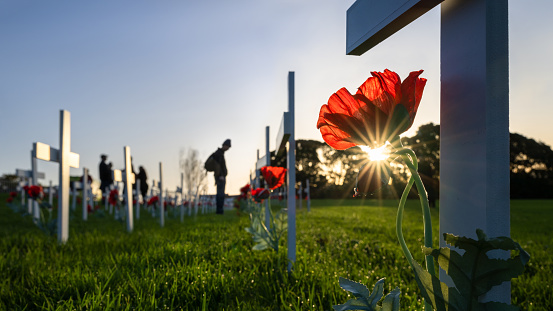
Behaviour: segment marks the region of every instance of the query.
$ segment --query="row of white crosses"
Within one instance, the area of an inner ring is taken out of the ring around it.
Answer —
[[[279,131],[277,135],[276,144],[276,154],[279,155],[287,150],[287,193],[291,194],[295,193],[296,176],[295,163],[295,133],[294,82],[294,72],[289,72],[288,77],[288,112],[284,112]],[[296,258],[296,199],[295,195],[288,195],[287,201],[288,235],[288,271],[291,271]],[[266,155],[260,159],[258,150],[256,166],[256,186],[259,186],[259,170],[264,166],[270,166],[270,161],[271,157],[269,145],[269,128],[267,125],[266,130]],[[270,227],[270,212],[268,202],[266,202],[265,217],[266,226]]]
[[[28,179],[28,185],[37,184],[37,178],[44,178],[44,174],[37,172],[36,159],[59,163],[58,209],[58,239],[59,243],[65,243],[68,238],[69,219],[70,167],[79,168],[79,155],[70,151],[70,112],[61,109],[60,114],[60,146],[59,150],[51,147],[45,143],[34,142],[31,157],[32,170],[28,171],[20,170],[16,172],[19,177]],[[130,150],[130,146],[124,146],[125,175],[119,170],[112,170],[114,182],[124,182],[125,215],[128,232],[132,232],[134,227],[133,214],[133,198],[132,185],[136,179],[132,169]],[[74,189],[81,186],[83,190],[83,219],[88,220],[88,198],[90,194],[88,180],[88,169],[83,168],[83,183],[74,182]],[[160,161],[159,165],[160,179],[159,183],[153,183],[159,190],[160,222],[161,227],[165,222],[163,208],[166,197],[163,192],[163,166]],[[38,219],[39,215],[38,204],[29,199],[29,213],[33,213],[33,218]],[[181,221],[183,220],[184,210],[184,198],[182,191],[183,176],[181,174],[181,188],[176,191],[181,193]],[[136,216],[138,220],[140,208],[138,197],[140,185],[137,179],[137,195]],[[207,212],[206,206],[213,202],[204,201],[202,205],[202,212]],[[53,190],[50,184],[49,201],[51,205]],[[199,201],[196,197],[196,214]],[[75,201],[76,193],[73,198]]]
[[[347,55],[361,55],[437,5],[441,3],[441,56],[440,153],[441,157],[440,176],[440,247],[446,247],[443,232],[476,238],[475,230],[480,227],[489,237],[510,236],[509,165],[509,136],[508,1],[486,0],[459,1],[455,0],[388,0],[384,1],[368,0],[358,0],[347,10]],[[510,303],[510,282],[506,282],[490,291],[482,300]]]

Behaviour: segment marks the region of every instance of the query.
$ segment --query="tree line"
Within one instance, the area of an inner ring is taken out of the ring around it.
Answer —
[[[310,191],[312,198],[345,198],[352,197],[359,170],[368,157],[366,153],[356,146],[342,151],[335,150],[323,142],[314,140],[296,140],[296,181],[310,180]],[[510,193],[512,199],[522,199],[553,198],[553,152],[550,146],[519,134],[510,133]],[[440,155],[440,128],[438,124],[429,123],[419,127],[414,137],[402,137],[402,144],[414,150],[419,160],[419,172],[427,189],[430,201],[439,198]],[[399,198],[409,178],[409,172],[399,159],[391,163],[392,175],[391,184],[384,186],[371,196],[375,198]],[[286,154],[276,157],[273,152],[271,166],[286,166]],[[414,198],[418,195],[413,189],[410,195]]]

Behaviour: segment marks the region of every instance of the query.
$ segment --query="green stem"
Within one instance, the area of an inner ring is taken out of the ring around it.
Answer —
[[[424,231],[424,245],[429,248],[433,248],[432,237],[432,226],[431,217],[428,200],[427,194],[423,184],[421,178],[416,169],[415,165],[412,164],[406,156],[402,156],[407,165],[410,170],[413,177],[418,191],[423,213]],[[432,256],[428,255],[426,258],[426,266],[429,273],[433,276],[435,275],[434,270],[434,264]],[[413,162],[417,162],[416,157],[412,157]]]
[[[396,231],[403,250],[410,264],[413,269],[413,259],[405,243],[401,229],[404,205],[411,187],[415,183],[418,191],[422,209],[424,228],[424,243],[425,247],[432,248],[432,226],[427,194],[418,171],[418,163],[417,158],[413,150],[403,147],[399,137],[393,141],[393,146],[398,149],[396,154],[401,156],[404,161],[411,172],[411,176],[401,198],[396,223]],[[434,267],[434,262],[432,256],[427,256],[425,257],[427,271],[433,276],[435,276]],[[433,310],[429,302],[425,301],[425,310]]]
[[[414,268],[413,257],[406,244],[402,231],[402,226],[404,207],[409,193],[412,186],[415,178],[411,177],[408,182],[402,194],[398,208],[396,220],[396,233],[400,244],[405,256],[406,256],[407,260],[412,268]]]

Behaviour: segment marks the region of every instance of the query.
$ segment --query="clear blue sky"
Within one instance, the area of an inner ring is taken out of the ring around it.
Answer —
[[[245,184],[256,159],[256,149],[265,150],[265,126],[270,126],[272,150],[282,114],[287,108],[287,73],[294,70],[296,75],[296,139],[322,139],[315,126],[320,106],[327,102],[329,96],[343,86],[353,92],[373,71],[394,70],[404,79],[410,71],[424,69],[428,82],[413,129],[428,122],[439,123],[439,6],[361,57],[345,55],[345,13],[354,0],[318,0],[152,1],[136,0],[54,1],[0,0],[0,174],[14,173],[16,168],[30,169],[30,152],[33,142],[39,141],[57,147],[59,143],[59,109],[66,109],[72,113],[72,151],[80,154],[82,166],[90,168],[94,178],[98,177],[99,154],[106,153],[116,168],[123,168],[123,146],[130,145],[135,166],[144,165],[151,179],[159,177],[158,162],[163,162],[165,183],[172,191],[179,181],[178,157],[180,149],[195,148],[204,159],[228,138],[232,139],[232,147],[226,154],[229,171],[227,193],[234,194]],[[553,84],[553,39],[553,24],[550,20],[553,4],[550,0],[510,0],[510,130],[552,145],[551,119],[553,107],[549,89]],[[46,173],[46,180],[57,182],[57,165],[39,161],[39,170]],[[72,169],[72,175],[82,175],[82,169]]]

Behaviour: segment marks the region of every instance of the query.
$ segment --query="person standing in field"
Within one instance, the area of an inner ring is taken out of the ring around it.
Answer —
[[[139,166],[139,172],[137,176],[137,180],[140,180],[140,187],[139,191],[141,192],[143,200],[147,199],[146,198],[146,195],[149,187],[147,183],[147,175],[143,166]]]
[[[215,166],[214,173],[215,181],[217,189],[216,200],[216,214],[223,214],[223,210],[225,197],[225,193],[226,177],[228,173],[226,163],[224,156],[224,153],[231,147],[231,143],[230,139],[226,139],[221,148],[218,148],[211,156],[216,164]]]
[[[108,155],[102,154],[101,157],[101,162],[99,165],[99,174],[101,183],[100,188],[102,194],[105,194],[107,188],[108,190],[111,182],[111,170],[107,163],[106,164],[107,156]]]

